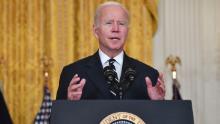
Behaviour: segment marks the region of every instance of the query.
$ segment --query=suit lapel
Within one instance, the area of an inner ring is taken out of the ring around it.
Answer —
[[[87,64],[88,67],[87,74],[89,78],[90,79],[91,79],[94,84],[105,97],[106,97],[107,99],[110,94],[107,84],[104,78],[103,69],[100,58],[98,52],[96,52],[92,57],[88,63]]]
[[[125,72],[128,67],[132,68],[132,69],[136,70],[135,64],[133,63],[132,62],[130,58],[125,54],[124,53],[124,57],[122,71],[120,81],[121,83],[124,77]]]

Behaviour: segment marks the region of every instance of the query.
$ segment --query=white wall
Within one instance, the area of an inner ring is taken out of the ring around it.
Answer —
[[[179,56],[182,61],[182,65],[178,67],[178,78],[181,85],[181,93],[184,99],[188,99],[192,100],[194,114],[195,124],[216,124],[220,123],[220,0],[160,0],[159,9],[159,28],[154,40],[154,66],[165,74],[166,86],[167,90],[166,99],[171,99],[172,95],[171,84],[172,84],[169,69],[164,65],[165,60],[170,54]]]

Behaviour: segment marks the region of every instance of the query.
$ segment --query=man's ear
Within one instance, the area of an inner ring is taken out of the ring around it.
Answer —
[[[93,32],[96,38],[98,39],[98,28],[94,23],[93,25]]]

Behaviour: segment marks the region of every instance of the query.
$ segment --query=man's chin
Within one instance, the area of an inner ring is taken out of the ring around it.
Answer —
[[[123,49],[117,47],[115,48],[111,48],[110,51],[119,52],[123,50]]]
[[[120,47],[123,45],[119,44],[111,44],[110,47],[110,49],[115,50],[119,50],[123,47]]]

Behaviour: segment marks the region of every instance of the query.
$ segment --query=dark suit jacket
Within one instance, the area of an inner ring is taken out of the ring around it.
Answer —
[[[13,124],[12,120],[10,116],[10,114],[8,110],[7,106],[4,99],[2,92],[0,90],[0,124]]]
[[[59,86],[57,94],[57,99],[67,99],[67,91],[69,84],[71,80],[75,74],[78,74],[80,78],[84,78],[86,79],[86,83],[83,89],[83,91],[81,99],[113,99],[113,95],[109,92],[108,86],[104,78],[103,69],[98,52],[95,53],[95,54],[86,58],[80,60],[64,67],[61,74],[60,79]],[[124,61],[123,63],[121,79],[123,79],[123,75],[126,68],[127,67],[132,67],[136,72],[136,76],[135,80],[129,88],[124,95],[124,99],[149,99],[149,97],[147,93],[147,87],[145,81],[145,76],[149,76],[153,83],[154,86],[156,82],[158,77],[158,71],[147,65],[127,56],[128,55],[124,54]]]

